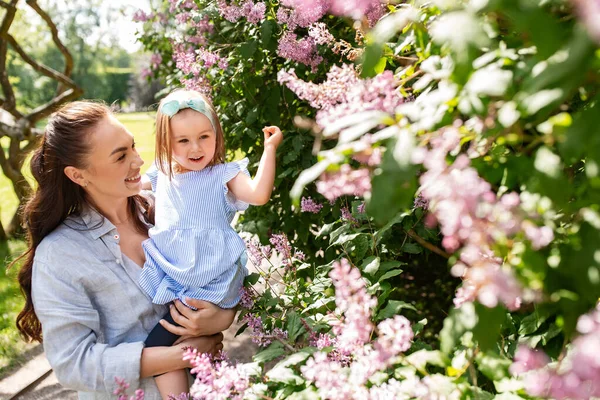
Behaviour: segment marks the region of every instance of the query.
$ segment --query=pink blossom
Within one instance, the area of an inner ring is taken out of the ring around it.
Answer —
[[[394,355],[407,351],[411,346],[414,334],[412,330],[410,322],[403,316],[396,315],[392,318],[382,321],[378,326],[379,336],[375,344],[375,348],[382,353]]]
[[[517,374],[524,373],[523,377],[526,390],[530,395],[558,399],[583,399],[596,398],[600,396],[600,361],[597,356],[600,349],[600,308],[597,308],[590,313],[580,316],[577,325],[578,336],[572,343],[570,351],[561,363],[561,367],[546,363],[550,360],[543,354],[532,354],[532,350],[518,350],[515,356],[515,362],[511,367],[511,372]]]
[[[195,398],[210,400],[222,400],[226,399],[241,400],[250,385],[250,381],[248,376],[241,365],[231,365],[227,359],[212,359],[207,353],[200,353],[195,349],[188,349],[184,356],[184,360],[189,360],[192,366],[191,374],[196,374],[196,378],[190,390],[190,394]]]
[[[328,45],[333,43],[336,40],[327,28],[326,24],[322,23],[316,23],[309,26],[308,33],[310,37],[314,39],[315,42],[320,45]]]
[[[337,312],[344,315],[341,321],[337,321],[333,326],[333,331],[336,335],[336,347],[343,352],[351,354],[359,350],[364,344],[368,342],[373,328],[370,318],[372,310],[376,305],[377,301],[367,294],[365,283],[358,269],[351,266],[347,259],[343,259],[334,263],[330,276],[333,281],[336,293],[336,300]]]
[[[582,21],[586,27],[591,37],[598,42],[600,42],[600,25],[598,22],[600,19],[600,2],[597,0],[570,0],[575,4],[577,13]]]
[[[301,212],[309,212],[314,214],[318,214],[321,210],[323,207],[323,205],[316,202],[310,197],[306,198],[307,197],[302,197],[301,202]]]
[[[334,201],[337,198],[343,195],[348,195],[363,196],[371,190],[371,186],[370,171],[365,168],[354,170],[347,164],[343,164],[338,172],[327,172],[322,175],[316,184],[318,192],[330,201]]]
[[[494,307],[500,302],[512,310],[518,309],[524,297],[534,298],[533,294],[524,290],[510,268],[502,265],[502,260],[496,257],[492,250],[497,243],[503,243],[510,238],[522,232],[531,242],[534,250],[548,245],[553,238],[552,229],[545,227],[539,228],[530,221],[526,220],[524,211],[520,209],[519,196],[515,193],[507,193],[498,199],[490,184],[480,177],[476,170],[470,164],[470,160],[465,154],[459,154],[451,165],[447,163],[448,153],[456,152],[461,141],[457,126],[443,128],[430,142],[431,149],[420,148],[413,156],[413,162],[422,163],[426,170],[420,177],[420,196],[427,200],[430,213],[425,220],[429,227],[438,222],[443,235],[442,244],[448,252],[455,252],[462,248],[459,262],[451,269],[454,275],[463,278],[464,283],[457,293],[454,305],[459,306],[468,301],[476,300],[489,307]]]
[[[513,363],[510,367],[511,374],[518,375],[533,370],[542,368],[548,364],[550,360],[543,351],[531,349],[531,348],[521,344],[516,351]]]
[[[152,76],[152,71],[150,69],[146,68],[145,68],[141,70],[140,75],[142,79],[146,79],[151,76]]]
[[[161,65],[162,61],[162,56],[158,53],[154,53],[151,57],[150,61],[151,65],[154,69],[156,69]]]
[[[300,98],[308,102],[314,108],[318,109],[316,120],[320,126],[324,127],[348,115],[352,115],[363,111],[378,110],[393,114],[398,106],[403,103],[403,98],[397,88],[397,83],[391,71],[385,71],[373,78],[364,80],[360,79],[355,69],[352,65],[345,64],[340,67],[332,66],[325,81],[321,84],[317,84],[300,80],[293,70],[287,71],[283,70],[278,73],[278,81],[286,86]]]
[[[113,394],[117,396],[117,400],[144,400],[145,395],[143,389],[137,389],[134,393],[134,395],[128,398],[127,393],[126,393],[130,386],[124,379],[115,376],[115,381],[118,387],[114,390]]]

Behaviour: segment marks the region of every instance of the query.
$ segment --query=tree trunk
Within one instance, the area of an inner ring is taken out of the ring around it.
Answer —
[[[8,238],[6,233],[4,229],[1,220],[0,223],[0,242],[6,242]]]

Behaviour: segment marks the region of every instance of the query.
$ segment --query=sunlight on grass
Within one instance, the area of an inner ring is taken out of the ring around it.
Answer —
[[[118,114],[117,117],[135,136],[136,144],[138,151],[145,162],[141,172],[145,172],[152,163],[154,158],[154,113],[132,113],[130,114]],[[0,219],[5,227],[7,226],[13,216],[18,204],[17,198],[13,190],[11,181],[0,173]],[[23,172],[29,182],[33,185],[33,180],[29,168],[29,160],[27,160],[23,168]],[[0,139],[0,144],[5,150],[8,146],[9,141],[7,137]]]

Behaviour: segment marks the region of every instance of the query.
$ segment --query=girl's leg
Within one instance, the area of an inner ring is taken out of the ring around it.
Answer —
[[[189,386],[187,372],[184,370],[177,370],[160,375],[155,377],[155,381],[163,400],[169,400],[171,395],[173,399],[176,398],[182,393],[189,393]]]

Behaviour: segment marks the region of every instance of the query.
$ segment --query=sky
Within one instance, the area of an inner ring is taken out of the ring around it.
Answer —
[[[140,23],[136,23],[132,21],[133,13],[140,8],[147,12],[150,10],[150,5],[149,0],[111,0],[102,2],[103,12],[105,12],[112,5],[114,7],[123,7],[124,11],[124,15],[119,15],[119,20],[114,22],[114,25],[118,27],[119,31],[119,42],[129,53],[134,52],[141,48],[140,44],[136,42],[135,35],[136,29],[140,29]]]
[[[147,12],[150,10],[150,5],[149,0],[124,0],[116,1],[112,0],[110,1],[106,1],[102,3],[102,7],[108,8],[110,3],[118,4],[118,7],[124,7],[125,15],[120,17],[120,21],[115,21],[117,26],[119,27],[119,41],[125,50],[131,53],[136,51],[141,47],[140,43],[136,43],[135,36],[136,29],[140,29],[140,23],[132,21],[133,13],[140,8]]]
[[[101,2],[98,11],[98,15],[106,16],[111,8],[114,10],[122,10],[122,12],[116,12],[112,14],[113,17],[107,25],[106,18],[101,18],[102,23],[101,27],[103,31],[117,32],[119,42],[127,51],[131,53],[140,49],[141,45],[136,42],[135,33],[137,29],[141,29],[141,24],[132,21],[133,14],[140,8],[147,12],[150,11],[150,0],[105,0]],[[52,7],[60,11],[61,9],[65,10],[78,2],[87,3],[88,0],[48,0],[39,2],[43,9]],[[41,19],[37,16],[33,10],[22,2],[21,9],[26,15],[39,23],[42,23]],[[100,39],[96,36],[86,38],[92,43]]]

